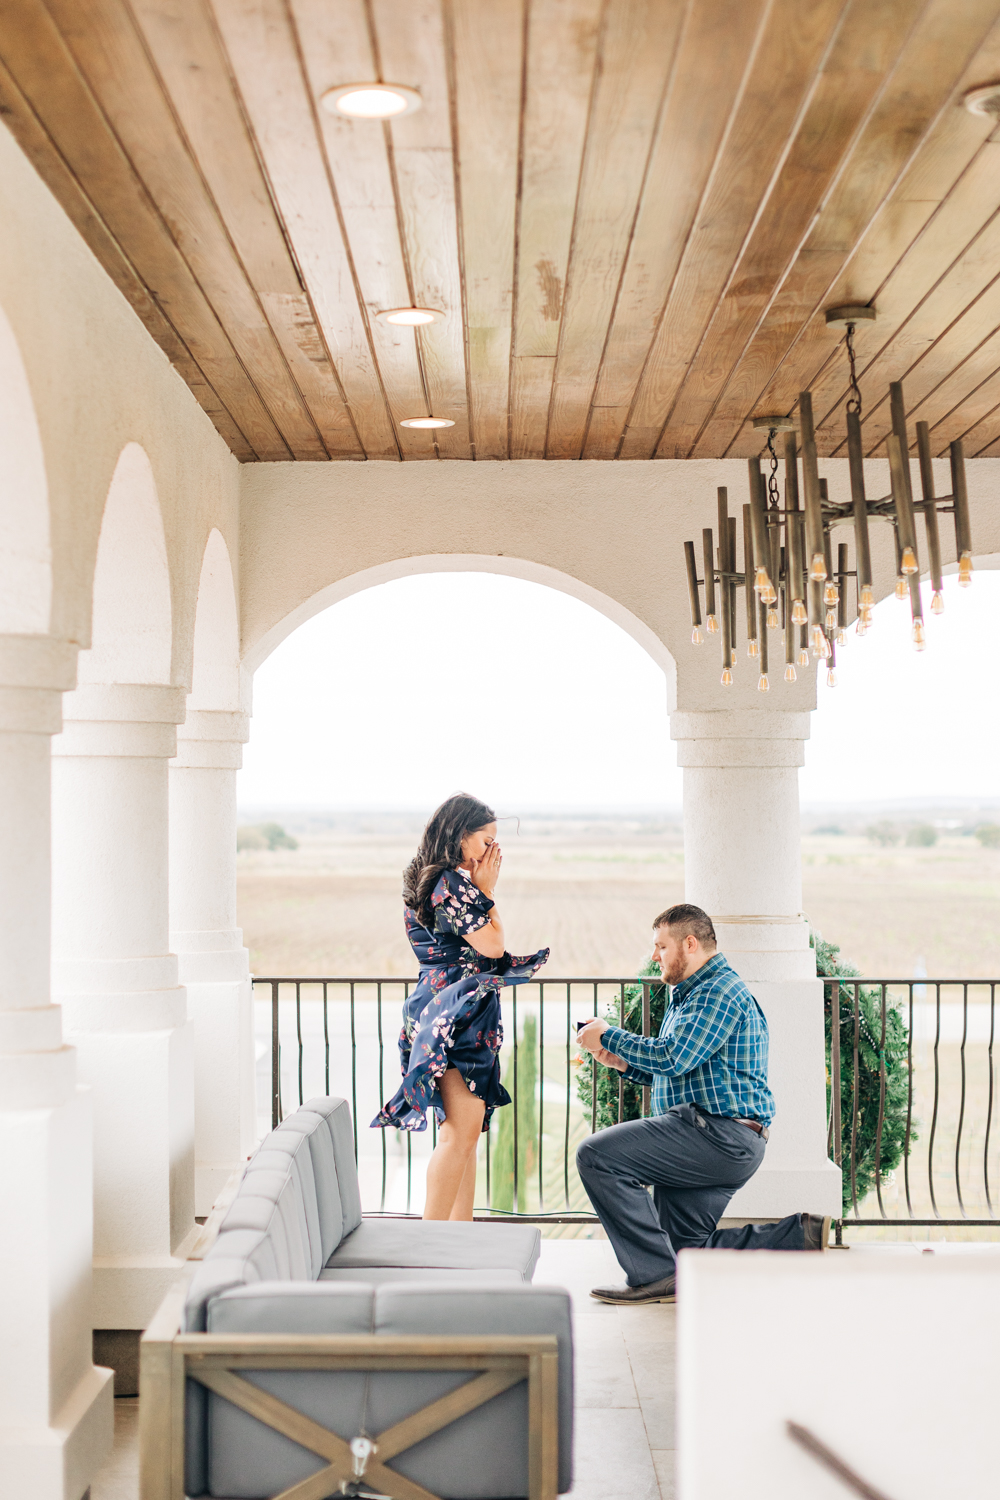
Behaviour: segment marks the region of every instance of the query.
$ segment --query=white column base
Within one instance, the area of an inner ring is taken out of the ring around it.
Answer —
[[[3,1295],[0,1311],[4,1356],[0,1364],[0,1500],[78,1500],[112,1449],[113,1372],[91,1365],[91,1101],[88,1089],[73,1088],[50,1107],[5,1110],[0,1115],[0,1274]]]
[[[92,1309],[94,1329],[145,1329],[163,1298],[185,1271],[188,1255],[200,1236],[201,1226],[195,1225],[171,1255],[154,1255],[94,1256]]]
[[[113,1440],[113,1371],[91,1366],[48,1426],[37,1428],[4,1424],[0,1429],[0,1500],[78,1500],[88,1489],[92,1478],[110,1456]]]

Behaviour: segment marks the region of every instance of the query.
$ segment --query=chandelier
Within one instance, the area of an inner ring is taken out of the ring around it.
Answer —
[[[868,522],[888,521],[894,529],[897,574],[896,597],[910,602],[913,644],[918,651],[926,648],[915,515],[923,514],[934,614],[944,610],[939,515],[953,513],[959,586],[971,584],[972,546],[963,446],[959,439],[950,443],[951,494],[935,495],[929,424],[915,424],[922,498],[913,498],[902,382],[890,383],[891,432],[886,436],[891,494],[870,500],[865,491],[861,429],[862,399],[856,376],[854,337],[857,322],[874,320],[875,308],[852,306],[829,309],[826,324],[843,328],[850,370],[846,415],[850,500],[831,500],[825,479],[819,477],[811,392],[798,395],[799,438],[790,417],[755,417],[754,428],[766,429],[769,472],[765,480],[759,455],[749,460],[749,503],[742,506],[742,571],[737,568],[737,519],[729,515],[727,487],[718,488],[718,546],[711,527],[702,531],[704,577],[699,579],[694,542],[684,542],[694,645],[703,643],[701,591],[704,587],[704,629],[721,637],[723,686],[731,685],[737,660],[737,594],[744,590],[746,654],[758,664],[758,690],[769,691],[769,631],[782,631],[785,682],[792,682],[812,658],[826,663],[828,686],[836,686],[836,650],[846,642],[849,580],[854,579],[857,634],[866,635],[872,623],[874,604]],[[852,523],[856,566],[848,568],[848,545],[839,543],[834,563],[831,530]],[[779,462],[774,438],[783,432],[784,505],[778,483]]]

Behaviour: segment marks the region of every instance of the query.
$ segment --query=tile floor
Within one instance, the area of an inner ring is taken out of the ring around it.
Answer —
[[[565,1286],[573,1296],[575,1319],[577,1411],[575,1480],[571,1500],[674,1500],[674,1357],[675,1309],[671,1306],[620,1309],[594,1301],[588,1294],[592,1285],[625,1280],[606,1241],[544,1240],[534,1283]],[[138,1500],[138,1399],[122,1398],[115,1401],[115,1448],[110,1461],[92,1483],[91,1500]]]

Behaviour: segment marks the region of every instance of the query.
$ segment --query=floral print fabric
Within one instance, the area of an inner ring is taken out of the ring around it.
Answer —
[[[407,935],[420,966],[419,982],[406,1000],[399,1043],[403,1084],[372,1122],[372,1126],[422,1131],[427,1128],[426,1111],[433,1108],[440,1124],[445,1119],[438,1082],[448,1067],[458,1067],[470,1091],[485,1101],[484,1130],[488,1129],[493,1109],[511,1101],[500,1080],[499,1053],[503,1039],[499,990],[506,985],[528,982],[548,958],[548,948],[526,957],[485,958],[464,939],[487,924],[493,903],[462,870],[447,870],[441,875],[430,900],[435,914],[433,933],[422,926],[412,909],[403,908]]]

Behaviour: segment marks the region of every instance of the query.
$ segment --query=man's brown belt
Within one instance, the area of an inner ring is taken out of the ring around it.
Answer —
[[[768,1129],[755,1119],[743,1118],[737,1117],[737,1122],[746,1126],[762,1137],[766,1142],[768,1139]]]

